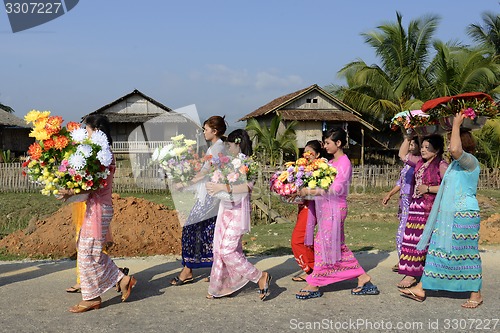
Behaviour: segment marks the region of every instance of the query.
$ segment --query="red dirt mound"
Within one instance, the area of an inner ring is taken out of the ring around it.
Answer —
[[[118,194],[113,194],[114,216],[111,225],[114,244],[107,252],[113,256],[141,256],[161,254],[181,254],[181,228],[176,211],[170,210],[161,205],[156,204],[143,199],[130,197],[122,198]],[[32,221],[26,229],[18,231],[0,240],[0,248],[5,247],[10,254],[24,254],[32,257],[41,255],[56,258],[73,256],[75,252],[75,228],[72,222],[72,212],[71,203],[64,206],[48,218],[36,221]]]
[[[500,244],[500,214],[497,213],[492,215],[487,219],[481,221],[480,234],[480,240],[481,244]]]

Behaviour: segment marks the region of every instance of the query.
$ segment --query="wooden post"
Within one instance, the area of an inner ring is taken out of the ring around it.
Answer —
[[[364,140],[365,142],[364,137],[364,128],[361,128],[361,136],[362,134],[361,141],[361,166],[364,166]]]

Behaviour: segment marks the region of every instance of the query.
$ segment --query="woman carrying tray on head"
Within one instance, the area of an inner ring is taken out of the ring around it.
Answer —
[[[450,143],[448,148],[453,160],[445,174],[434,204],[417,249],[425,249],[430,242],[423,275],[420,283],[414,287],[401,289],[402,295],[421,302],[425,299],[425,290],[443,290],[455,292],[470,292],[470,298],[461,306],[467,308],[476,308],[484,302],[480,291],[482,286],[482,268],[480,254],[478,248],[480,221],[479,207],[476,197],[480,168],[477,158],[472,154],[475,150],[476,143],[470,131],[459,129],[464,119],[463,113],[459,113],[454,117]]]
[[[396,236],[396,247],[398,255],[398,262],[392,269],[394,272],[398,272],[399,268],[399,258],[401,254],[401,246],[408,216],[411,196],[413,190],[414,172],[414,166],[405,163],[400,172],[400,176],[395,186],[382,200],[383,205],[386,206],[391,197],[398,192],[400,193],[398,214],[399,224]],[[415,135],[410,141],[409,152],[416,156],[420,156],[420,149],[418,139]]]
[[[396,287],[405,288],[410,287],[418,283],[423,272],[427,249],[419,250],[415,248],[420,239],[435,198],[448,164],[443,160],[442,156],[444,148],[444,140],[442,135],[434,134],[423,138],[421,146],[421,156],[417,156],[409,153],[409,148],[411,139],[407,136],[401,145],[399,152],[400,158],[406,163],[415,167],[414,176],[414,185],[410,203],[408,216],[402,243],[399,264],[399,274],[405,275]]]

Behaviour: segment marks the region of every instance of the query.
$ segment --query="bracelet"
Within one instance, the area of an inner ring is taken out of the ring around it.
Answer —
[[[431,186],[427,185],[427,193],[430,193],[430,187]]]

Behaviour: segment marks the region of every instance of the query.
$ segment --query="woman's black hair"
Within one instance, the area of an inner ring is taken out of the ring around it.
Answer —
[[[329,129],[324,136],[323,140],[329,139],[335,142],[337,141],[341,141],[341,148],[345,146],[347,143],[347,134],[345,130],[343,128],[339,127],[335,127],[330,129]]]
[[[111,146],[112,144],[112,138],[110,132],[110,123],[108,119],[105,115],[99,114],[91,114],[86,117],[85,116],[84,123],[89,126],[93,129],[102,131],[107,137],[109,145]]]
[[[442,156],[444,152],[444,139],[442,135],[438,134],[434,134],[427,136],[422,139],[422,142],[427,141],[428,141],[438,156]]]
[[[241,152],[247,156],[251,156],[253,153],[252,146],[252,142],[246,130],[241,129],[237,129],[233,131],[227,136],[227,138],[226,142],[230,142],[239,144]]]
[[[322,155],[323,150],[321,142],[318,140],[311,140],[306,143],[305,147],[309,147],[313,149],[316,153]]]

